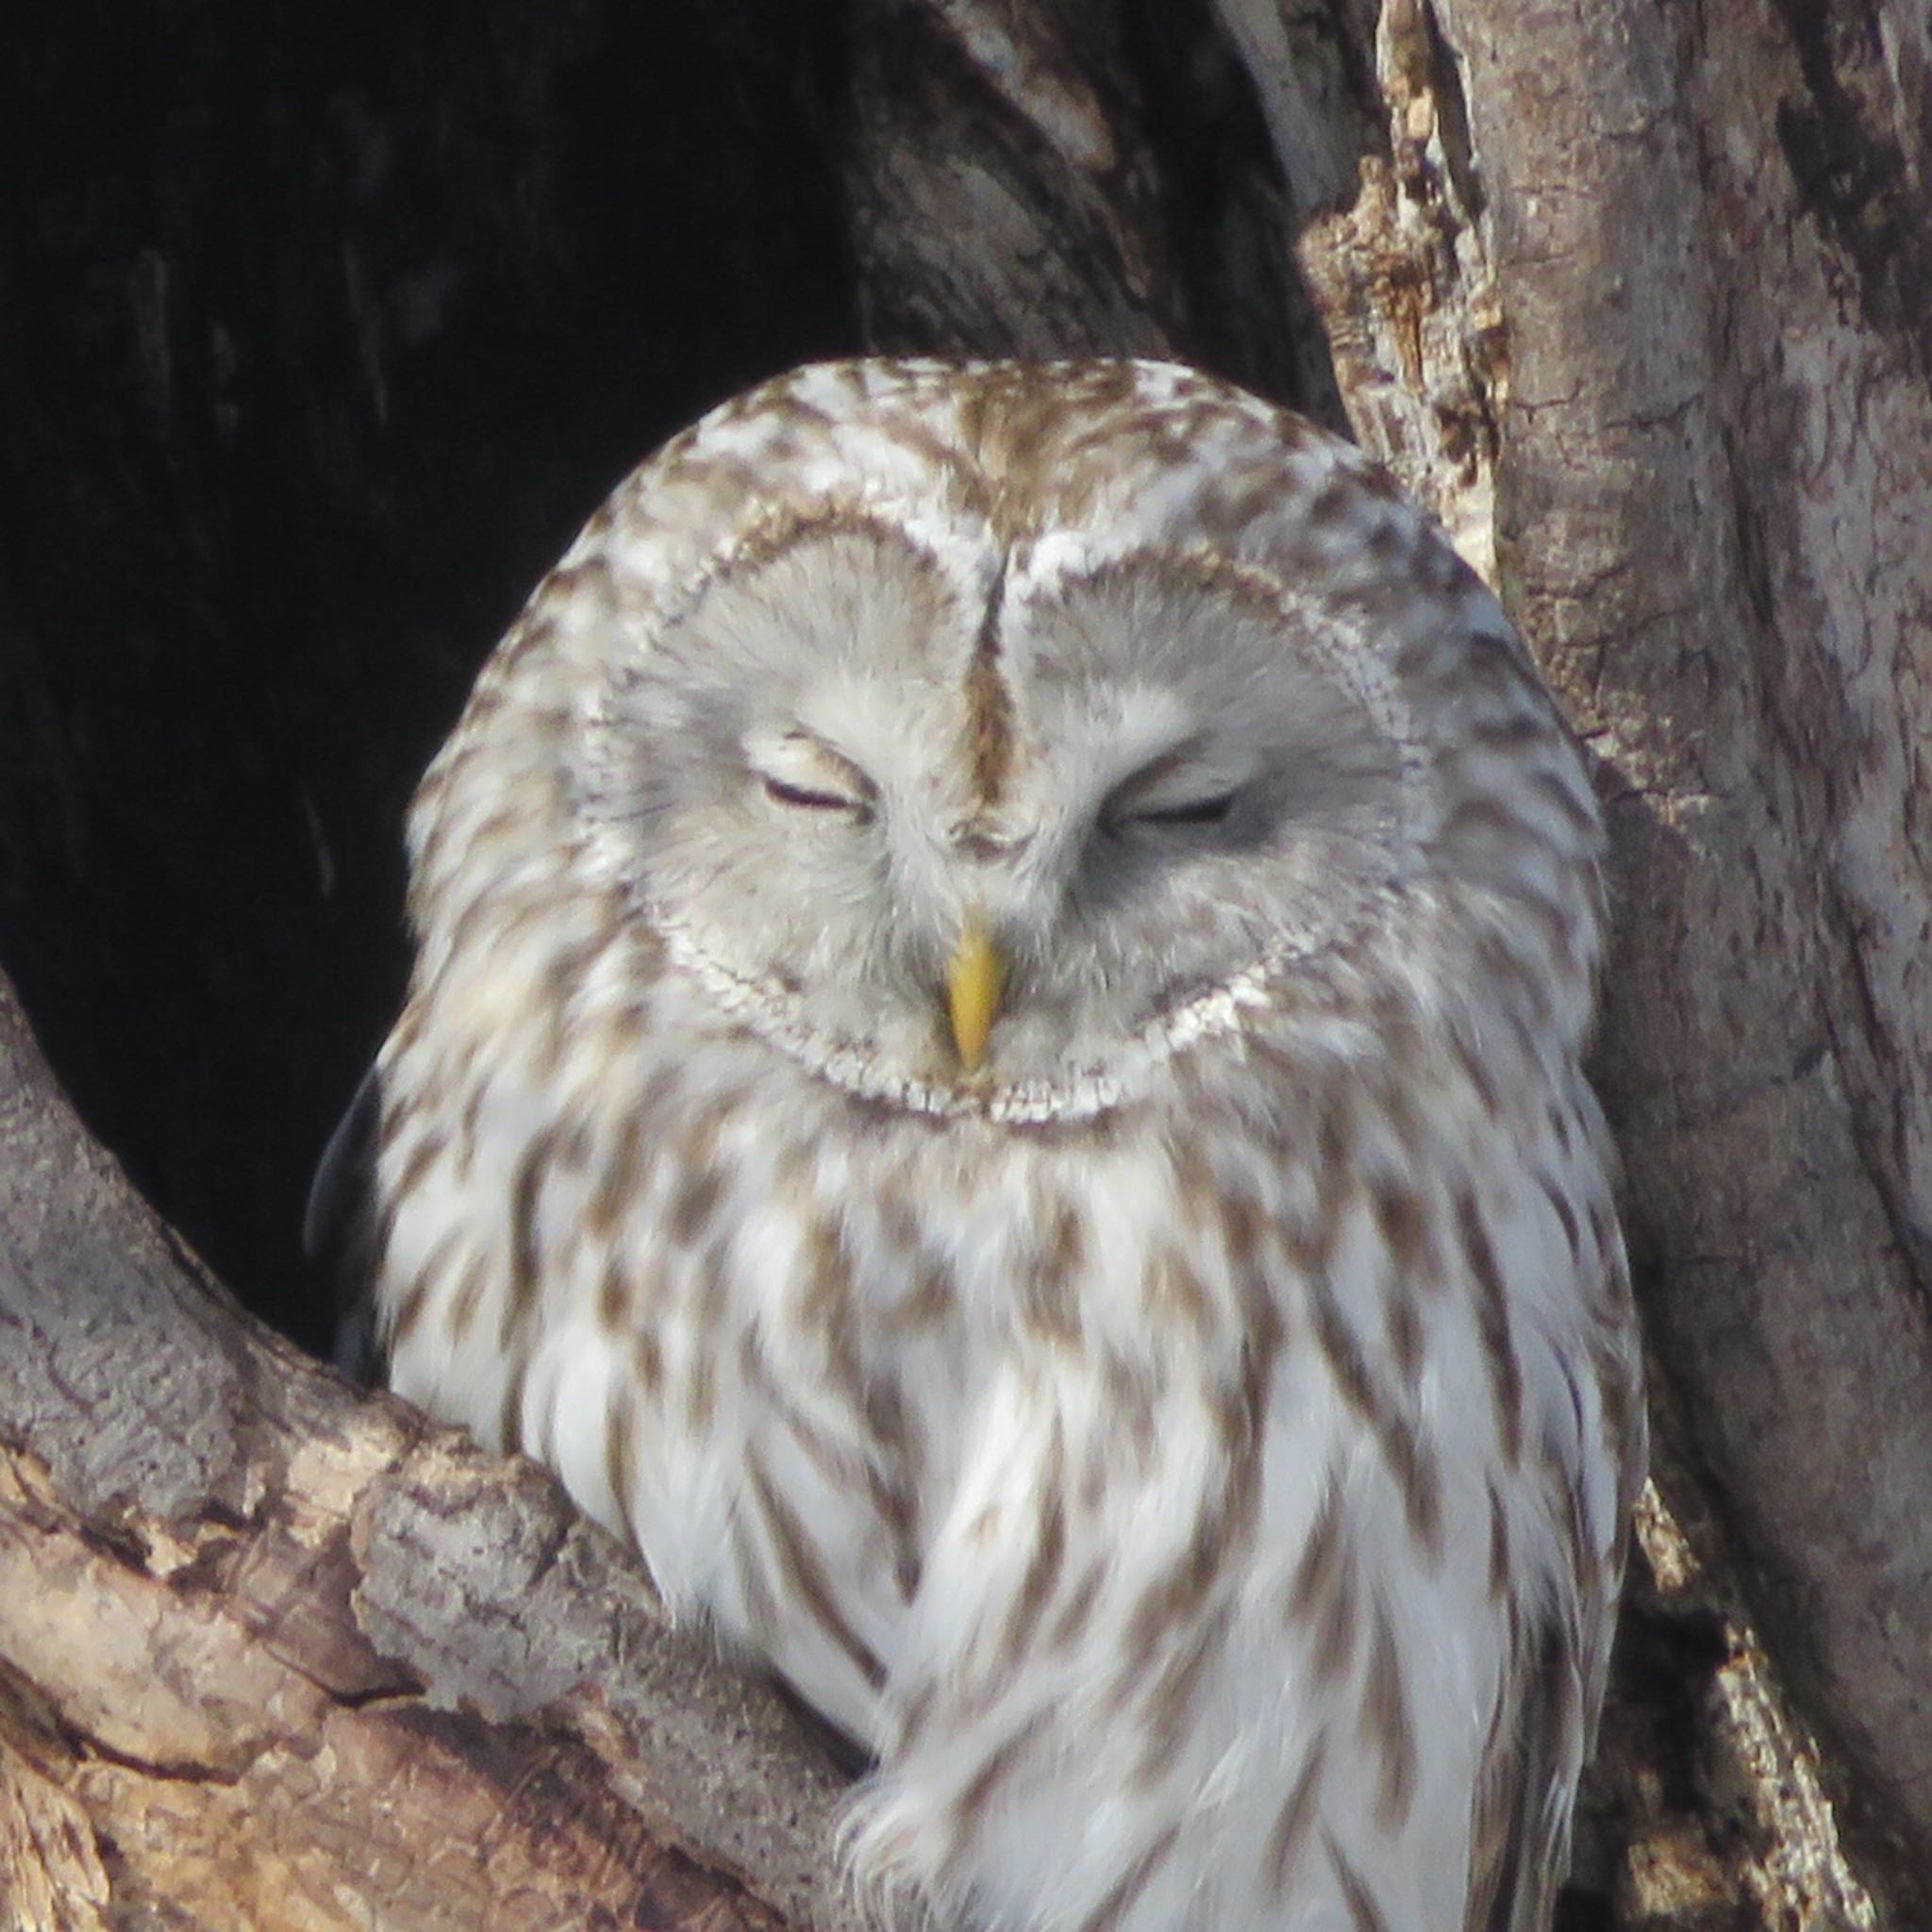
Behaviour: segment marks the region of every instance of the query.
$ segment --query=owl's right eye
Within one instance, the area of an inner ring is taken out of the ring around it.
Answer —
[[[777,802],[795,808],[823,811],[865,809],[863,802],[849,796],[813,790],[786,782],[766,774],[761,780],[767,795]]]
[[[808,732],[795,729],[748,735],[745,746],[747,763],[770,800],[791,810],[826,814],[844,813],[860,822],[871,817],[877,795],[874,784],[854,762]]]

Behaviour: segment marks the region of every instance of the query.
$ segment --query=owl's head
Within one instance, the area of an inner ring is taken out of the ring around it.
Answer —
[[[1288,976],[1325,973],[1457,890],[1562,899],[1578,955],[1594,950],[1593,924],[1573,906],[1595,824],[1573,751],[1500,612],[1442,542],[1357,454],[1283,412],[1191,372],[1156,364],[978,366],[864,362],[807,371],[725,407],[635,475],[591,525],[506,645],[463,729],[502,731],[507,691],[561,717],[544,779],[590,880],[621,893],[720,1006],[833,1079],[908,1104],[1041,1112],[1101,1104],[1206,1029],[1226,1026]]]

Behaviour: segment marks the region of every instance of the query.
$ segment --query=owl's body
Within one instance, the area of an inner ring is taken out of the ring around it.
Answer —
[[[1577,1068],[1597,953],[1596,814],[1575,755],[1520,648],[1479,585],[1351,451],[1208,378],[1163,367],[858,364],[804,372],[709,417],[624,486],[532,601],[425,783],[410,825],[419,959],[408,1008],[381,1058],[375,1291],[397,1390],[554,1466],[583,1507],[634,1541],[668,1603],[762,1657],[880,1760],[854,1813],[858,1866],[988,1927],[1445,1932],[1545,1924],[1602,1673],[1641,1438],[1630,1315],[1598,1112]]]

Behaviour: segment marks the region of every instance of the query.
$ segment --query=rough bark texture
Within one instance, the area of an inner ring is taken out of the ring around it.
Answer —
[[[865,321],[873,347],[1017,356],[1172,352],[1183,303],[1156,224],[1157,175],[1133,114],[1112,13],[1076,0],[1046,0],[1020,8],[970,0],[855,0],[854,20],[856,133],[848,175]]]
[[[1925,239],[1932,231],[1926,15],[1919,6],[1742,8],[1718,20],[1637,7],[1585,12],[1457,0],[1441,17],[1464,67],[1510,350],[1497,523],[1501,581],[1606,764],[1620,903],[1601,1073],[1627,1160],[1630,1221],[1657,1357],[1686,1451],[1707,1475],[1766,1642],[1833,1748],[1837,1790],[1924,1924],[1932,1846],[1932,840],[1923,816],[1932,727],[1932,411]]]
[[[1690,1932],[1932,1924],[1932,846],[1925,819],[1932,666],[1932,30],[1914,0],[1551,4],[1528,0],[853,0],[848,12],[745,0],[671,38],[604,0],[533,14],[486,5],[466,35],[382,14],[188,0],[169,10],[55,9],[24,39],[0,111],[3,177],[25,191],[0,253],[0,479],[15,541],[0,574],[0,942],[64,1073],[172,1214],[290,1324],[298,1177],[392,996],[395,825],[404,791],[511,604],[620,468],[712,395],[809,353],[873,345],[956,353],[1178,352],[1356,430],[1493,576],[1597,754],[1615,841],[1616,938],[1599,1074],[1621,1135],[1658,1397],[1659,1476],[1563,1926]],[[27,1924],[337,1924],[372,1875],[429,1923],[640,1923],[781,1910],[826,1925],[842,1910],[824,1851],[833,1787],[758,1697],[715,1680],[658,1629],[626,1565],[536,1477],[483,1462],[393,1407],[356,1397],[238,1319],[46,1094],[16,1029],[0,1043],[0,1865]]]

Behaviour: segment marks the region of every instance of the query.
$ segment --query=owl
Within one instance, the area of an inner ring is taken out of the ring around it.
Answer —
[[[1260,399],[1171,364],[860,361],[805,369],[721,407],[629,476],[532,596],[424,780],[408,822],[415,962],[407,1005],[366,1086],[369,1293],[394,1390],[553,1469],[582,1508],[631,1542],[668,1608],[771,1669],[864,1755],[846,1848],[863,1880],[982,1932],[1524,1932],[1548,1924],[1604,1670],[1641,1438],[1637,1345],[1603,1121],[1580,1069],[1600,952],[1599,815],[1574,744],[1500,608],[1438,534],[1357,452]],[[344,1134],[318,1200],[341,1197]]]

